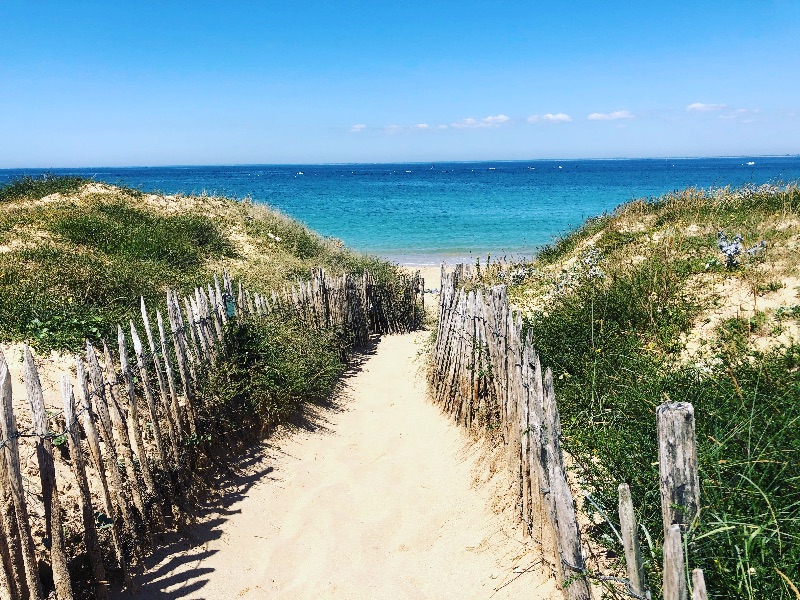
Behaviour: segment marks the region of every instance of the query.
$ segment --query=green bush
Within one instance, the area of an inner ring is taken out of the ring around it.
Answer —
[[[7,184],[0,186],[0,202],[7,201],[12,201],[24,198],[37,200],[54,193],[68,194],[78,191],[82,186],[90,181],[82,177],[72,176],[57,176],[46,174],[41,177],[35,178],[28,176],[24,176]]]
[[[756,323],[734,318],[720,325],[717,354],[702,368],[677,362],[681,333],[689,330],[698,308],[682,293],[687,272],[658,257],[651,257],[641,265],[609,274],[604,281],[587,282],[572,292],[556,296],[545,313],[534,313],[527,321],[544,364],[553,368],[567,451],[572,454],[591,493],[614,515],[619,482],[629,483],[639,519],[656,545],[644,551],[651,589],[660,590],[660,550],[662,535],[657,458],[656,406],[665,401],[690,401],[695,407],[701,488],[701,514],[687,541],[691,567],[703,567],[711,594],[721,598],[791,598],[792,594],[777,569],[795,582],[800,580],[800,481],[795,471],[800,457],[800,347],[792,346],[761,354],[748,349],[743,340]],[[591,532],[601,543],[622,553],[610,528],[600,525]]]
[[[300,414],[304,402],[320,403],[329,397],[345,367],[336,338],[331,331],[309,329],[304,323],[290,316],[274,314],[267,317],[234,322],[226,336],[227,357],[205,374],[201,382],[203,405],[207,411],[208,428],[219,433],[236,430],[247,424],[258,429],[287,421]]]

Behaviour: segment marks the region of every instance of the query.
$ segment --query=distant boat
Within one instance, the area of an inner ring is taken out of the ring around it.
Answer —
[[[302,172],[297,172],[297,175],[303,175],[305,174],[301,171]]]
[[[558,169],[562,169],[563,167],[562,166],[558,166]]]
[[[755,165],[755,162],[754,161],[750,161],[746,163],[746,165],[751,166]]]

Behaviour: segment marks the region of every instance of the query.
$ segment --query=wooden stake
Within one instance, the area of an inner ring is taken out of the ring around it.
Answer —
[[[635,593],[643,596],[648,593],[646,583],[637,530],[637,523],[628,484],[623,483],[618,486],[620,524],[626,562],[627,572],[631,590]]]
[[[34,544],[30,529],[30,523],[25,498],[20,464],[16,422],[13,410],[11,378],[4,355],[0,351],[0,438],[4,443],[2,450],[6,464],[6,474],[13,501],[24,563],[25,581],[29,598],[33,600],[43,600],[43,594],[39,576]]]
[[[66,426],[65,434],[69,446],[72,471],[78,485],[80,495],[79,499],[85,534],[85,544],[95,583],[95,598],[102,600],[108,599],[108,585],[96,528],[88,480],[86,474],[83,453],[81,446],[79,430],[75,407],[75,402],[72,385],[67,375],[62,375],[61,388]]]
[[[181,418],[181,414],[173,371],[171,364],[169,347],[166,336],[164,324],[161,313],[157,309],[156,313],[160,339],[164,362],[164,368],[169,388],[170,398],[170,406],[175,424],[179,434],[179,441],[183,440],[184,423]]]
[[[10,598],[20,598],[28,595],[23,554],[15,510],[9,482],[9,478],[4,453],[0,449],[0,509],[1,513],[0,534],[0,554],[4,567],[4,571],[7,575]]]
[[[152,498],[160,499],[160,495],[156,489],[155,483],[141,432],[141,424],[139,418],[138,402],[135,390],[133,376],[129,363],[125,336],[120,325],[118,325],[118,344],[120,363],[123,378],[126,384],[128,400],[128,413],[126,421],[128,428],[129,438],[133,440],[133,449],[138,457],[140,469],[148,492]],[[106,363],[106,370],[110,382],[112,373],[116,379],[116,370],[113,366],[113,360],[110,352],[104,343]],[[115,396],[115,386],[111,384],[111,395],[117,402],[117,407],[121,406],[120,398]],[[161,516],[160,511],[156,507],[155,512],[157,521]],[[157,428],[157,420],[153,426]],[[112,371],[108,371],[111,364]],[[160,444],[160,431],[159,433],[159,446]]]
[[[684,569],[684,554],[681,536],[681,528],[679,524],[672,524],[666,529],[663,551],[663,600],[688,600],[687,584]]]
[[[50,542],[50,555],[57,600],[69,600],[73,598],[67,560],[64,545],[60,503],[57,489],[52,440],[49,434],[40,380],[30,349],[26,343],[24,347],[24,381],[32,416],[33,429],[36,436],[36,447],[45,513],[46,532]]]
[[[161,354],[167,369],[168,365],[168,348],[162,343],[160,353],[156,346],[143,297],[141,300],[141,308],[142,318],[158,383],[161,401],[163,407],[166,415],[171,440],[177,461],[178,446],[181,438],[181,432],[179,419],[176,423],[177,413],[173,407],[171,394],[174,389],[174,384],[170,381],[170,388],[168,389],[164,379],[164,375],[159,354]],[[177,406],[177,398],[174,399],[175,406]]]
[[[671,525],[678,524],[682,526],[682,531],[686,530],[697,514],[699,506],[699,479],[697,462],[693,405],[686,403],[664,403],[657,408],[658,448],[662,517],[665,534]]]
[[[99,402],[92,403],[88,379],[83,362],[80,358],[76,358],[76,366],[77,380],[81,390],[83,398],[81,406],[81,420],[94,466],[101,484],[103,505],[106,514],[112,523],[111,529],[112,539],[118,563],[124,574],[126,582],[130,580],[130,576],[122,547],[119,523],[120,519],[135,538],[136,533],[131,514],[129,501],[122,488],[122,475],[117,461],[112,442],[108,442],[106,446],[110,452],[109,465],[108,469],[116,502],[116,507],[113,503],[102,455],[98,432],[96,424],[100,422],[99,416],[95,409]]]
[[[692,571],[692,583],[693,587],[692,596],[692,600],[708,600],[706,585],[704,579],[703,569],[697,568]]]

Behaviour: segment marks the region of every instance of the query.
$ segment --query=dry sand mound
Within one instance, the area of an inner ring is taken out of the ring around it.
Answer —
[[[521,533],[501,515],[491,511],[492,487],[472,484],[479,467],[475,447],[428,402],[416,357],[423,334],[385,337],[357,373],[348,379],[337,410],[327,410],[318,415],[320,427],[274,440],[256,452],[237,490],[229,494],[222,508],[194,529],[190,541],[180,540],[153,557],[148,572],[138,578],[139,591],[123,593],[121,597],[142,599],[182,598],[361,599],[557,598],[554,584],[538,572],[536,556],[521,542]]]

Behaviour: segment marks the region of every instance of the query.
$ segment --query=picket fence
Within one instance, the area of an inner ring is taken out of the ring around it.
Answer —
[[[510,309],[505,285],[483,289],[478,285],[466,285],[473,277],[469,266],[458,265],[451,273],[442,268],[438,329],[433,355],[430,383],[434,400],[462,426],[486,429],[499,423],[518,493],[518,513],[528,537],[539,546],[543,562],[549,564],[567,600],[584,600],[592,597],[591,579],[602,581],[637,599],[651,598],[644,575],[636,521],[628,484],[619,484],[619,516],[627,570],[627,579],[590,572],[586,567],[576,507],[561,448],[561,427],[551,370],[542,367],[529,332],[524,331],[521,317]],[[697,514],[699,503],[699,485],[695,442],[693,406],[686,403],[665,403],[657,408],[660,484],[664,533],[664,555],[662,596],[666,600],[688,600],[690,588],[693,600],[707,599],[702,569],[693,570],[690,583],[686,574],[682,536]]]
[[[330,277],[321,270],[314,270],[310,280],[268,295],[250,292],[239,282],[235,286],[227,273],[183,298],[168,290],[165,311],[155,310],[157,329],[153,327],[143,299],[141,303],[143,334],[131,320],[128,336],[120,325],[114,351],[103,341],[100,348],[87,341],[85,356],[75,358],[75,374],[64,374],[60,382],[64,410],[55,414],[46,410],[37,366],[29,347],[25,346],[23,373],[32,426],[20,431],[12,402],[14,390],[5,357],[0,354],[0,599],[42,600],[48,592],[60,600],[72,600],[76,556],[89,565],[95,599],[108,599],[108,571],[121,571],[126,581],[154,546],[154,535],[187,514],[186,497],[199,463],[208,459],[207,437],[198,428],[196,413],[204,399],[198,394],[198,373],[226,357],[225,333],[232,321],[286,311],[312,328],[326,328],[336,332],[344,353],[369,343],[371,335],[418,329],[424,315],[423,282],[418,274],[393,284],[378,283],[369,275]],[[29,448],[35,443],[41,493],[33,492],[21,464],[20,447]],[[82,527],[79,541],[71,540],[72,556],[67,556],[62,518],[76,505]],[[30,502],[43,505],[44,531],[35,537]],[[56,481],[56,464],[68,461],[72,477],[70,482]],[[78,490],[77,502],[64,498],[65,483]]]

